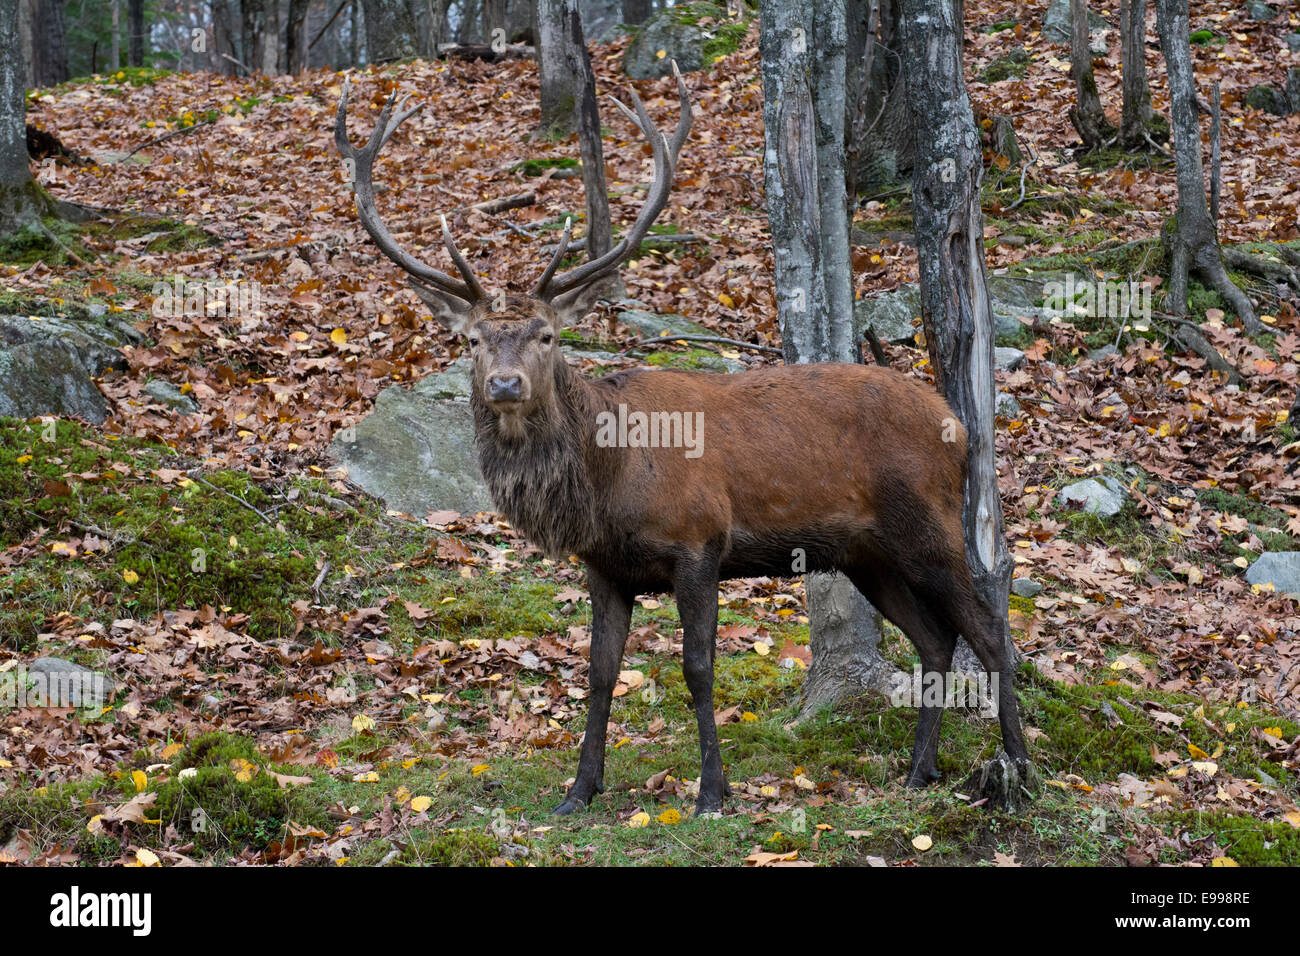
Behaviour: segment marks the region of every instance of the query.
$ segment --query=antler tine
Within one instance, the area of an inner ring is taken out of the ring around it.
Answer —
[[[456,245],[449,229],[445,215],[441,215],[441,220],[443,241],[455,264],[463,277],[468,288],[479,300],[487,297],[472,270]]]
[[[461,282],[410,255],[394,240],[375,208],[372,174],[374,162],[383,146],[402,123],[421,108],[422,103],[407,110],[408,95],[399,103],[396,117],[392,115],[397,98],[396,91],[387,101],[365,147],[357,148],[349,141],[345,119],[351,81],[345,80],[336,116],[335,131],[336,147],[343,158],[352,161],[352,182],[358,214],[364,227],[380,251],[421,284],[428,286],[472,304],[486,297],[479,283],[450,237],[444,221],[444,241],[465,281]]]
[[[556,251],[539,280],[534,287],[532,294],[536,297],[541,298],[546,295],[547,287],[566,251],[570,240],[572,221],[571,217],[566,217],[564,228]]]
[[[689,132],[693,117],[687,88],[674,63],[682,114],[671,143],[656,129],[635,89],[630,90],[635,113],[617,99],[613,100],[650,142],[653,155],[654,176],[646,202],[634,223],[620,242],[605,254],[556,278],[551,278],[556,259],[543,276],[548,280],[535,295],[549,299],[587,285],[618,268],[622,261],[637,250],[645,234],[666,203],[671,189],[677,158]]]

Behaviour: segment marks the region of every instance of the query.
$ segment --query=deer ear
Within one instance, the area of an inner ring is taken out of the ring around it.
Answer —
[[[451,331],[459,334],[467,331],[472,305],[464,300],[422,284],[412,279],[409,284],[430,310],[433,318]]]
[[[551,302],[552,307],[556,312],[560,327],[572,325],[587,315],[593,308],[602,295],[602,283],[593,283],[555,297]]]

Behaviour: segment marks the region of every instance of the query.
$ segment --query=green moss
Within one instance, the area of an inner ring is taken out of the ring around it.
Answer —
[[[577,160],[567,157],[545,157],[543,158],[529,159],[515,164],[509,169],[513,172],[518,172],[529,177],[537,177],[543,175],[548,169],[566,169],[579,168],[580,164]]]
[[[1202,46],[1227,44],[1227,37],[1218,35],[1214,31],[1207,29],[1202,29],[1194,31],[1190,34],[1189,39],[1192,44]]]
[[[995,83],[1011,78],[1023,78],[1027,73],[1032,59],[1029,53],[1022,47],[1017,47],[1009,52],[994,59],[980,75],[981,80],[987,83]]]
[[[1175,816],[1175,820],[1185,823],[1193,833],[1199,836],[1211,835],[1224,853],[1242,866],[1300,866],[1300,831],[1286,823],[1260,821],[1252,817],[1234,816],[1222,813],[1188,813]]]
[[[456,827],[435,835],[422,834],[409,845],[400,857],[402,863],[408,865],[439,866],[487,866],[498,853],[498,842],[484,832]]]
[[[282,838],[289,819],[299,824],[328,825],[324,808],[306,800],[294,800],[300,791],[280,786],[267,759],[258,752],[251,739],[213,732],[198,739],[176,756],[169,779],[157,786],[156,812],[160,827],[174,826],[179,833],[188,834],[203,850],[263,850],[271,843]]]

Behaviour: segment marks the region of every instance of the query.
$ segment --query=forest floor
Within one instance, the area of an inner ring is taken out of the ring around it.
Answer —
[[[1196,357],[1169,348],[1158,324],[1082,318],[1024,327],[1025,366],[998,379],[1025,411],[1000,422],[998,452],[1007,531],[1018,572],[1045,585],[1039,596],[1011,601],[1024,719],[1044,784],[1034,804],[1016,817],[972,805],[961,781],[997,748],[996,722],[957,709],[945,717],[939,785],[917,793],[902,788],[915,713],[870,696],[801,724],[794,719],[808,633],[799,581],[744,580],[723,587],[716,705],[733,797],[720,820],[692,817],[697,740],[680,671],[680,633],[670,597],[641,597],[611,723],[607,792],[578,817],[549,818],[574,770],[584,717],[589,613],[580,566],[546,560],[490,515],[390,515],[343,483],[323,451],[333,435],[370,412],[376,394],[446,366],[462,345],[430,324],[397,270],[376,254],[357,222],[331,137],[341,75],[325,72],[261,79],[124,70],[29,96],[29,118],[99,165],[40,164],[40,180],[58,196],[120,211],[86,228],[33,232],[0,248],[0,314],[56,315],[98,303],[133,320],[152,344],[127,350],[130,369],[99,381],[112,411],[104,426],[0,420],[0,681],[48,655],[105,671],[118,685],[104,714],[21,708],[0,712],[0,861],[111,863],[802,863],[981,864],[1300,863],[1300,620],[1294,600],[1247,585],[1242,569],[1263,551],[1299,548],[1300,489],[1287,467],[1300,449],[1287,415],[1300,375],[1300,315],[1280,290],[1252,284],[1277,335],[1247,339],[1213,293],[1194,288],[1194,316],[1246,380],[1229,389]],[[531,65],[410,62],[354,77],[354,142],[393,88],[430,103],[388,145],[380,171],[383,213],[434,257],[441,210],[487,284],[521,289],[545,261],[544,240],[582,208],[580,180],[555,177],[577,144],[527,141],[539,113]],[[989,154],[985,207],[989,271],[1074,270],[1101,278],[1159,277],[1159,230],[1173,203],[1173,167],[1151,156],[1077,157],[1063,107],[1071,97],[1065,50],[1036,34],[1044,4],[969,2],[967,71],[979,115],[1014,112],[1021,141],[1037,157],[1018,207],[1020,175]],[[698,116],[662,227],[709,237],[707,243],[653,245],[624,275],[630,296],[748,342],[778,342],[761,189],[761,85],[754,33],[741,50],[690,79]],[[1274,117],[1244,106],[1244,91],[1300,63],[1281,40],[1297,23],[1253,24],[1227,5],[1194,3],[1192,24],[1223,41],[1195,47],[1199,79],[1221,78],[1225,97],[1223,239],[1252,249],[1297,240],[1300,116]],[[262,313],[237,319],[151,314],[154,283],[175,277],[260,283]],[[615,222],[629,223],[641,199],[648,158],[629,124],[609,111],[606,162]],[[854,252],[860,296],[916,280],[915,250],[890,237]],[[1132,500],[1111,522],[1057,508],[1061,485],[1099,472],[1121,479]],[[905,193],[865,202],[857,228],[896,236],[911,229]],[[156,403],[143,389],[151,377],[172,381],[200,404],[191,416]],[[462,211],[469,203],[530,189],[538,202],[500,217]],[[1026,75],[983,84],[982,70],[1018,45],[1030,52]],[[587,339],[629,344],[614,312],[596,313],[575,330]],[[924,347],[886,345],[891,365],[928,381]],[[676,116],[667,81],[639,86],[661,128]],[[601,88],[621,88],[618,44],[593,55]],[[1101,96],[1117,112],[1118,44],[1113,35]],[[884,652],[905,671],[916,663],[910,644],[891,628]],[[1166,105],[1157,50],[1148,56],[1157,111]],[[112,163],[168,129],[197,129]],[[1088,350],[1118,342],[1119,355],[1094,361]]]

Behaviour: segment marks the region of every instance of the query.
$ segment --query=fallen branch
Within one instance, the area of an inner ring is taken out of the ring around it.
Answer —
[[[273,525],[271,519],[263,512],[242,498],[227,491],[212,483],[197,473],[197,469],[190,472],[190,478],[232,499],[251,511],[269,525]]]
[[[182,127],[140,144],[124,156],[118,163],[124,162],[136,153],[145,148],[156,145],[176,137],[188,134],[202,128],[214,125],[216,120],[206,120],[188,127]]]
[[[647,345],[680,342],[707,343],[720,344],[781,355],[785,354],[782,350],[774,347],[746,342],[729,338],[699,335],[695,334],[680,334],[663,336],[645,339],[623,350],[624,352]]]
[[[1151,315],[1177,325],[1171,337],[1181,346],[1205,359],[1211,368],[1226,375],[1229,384],[1240,385],[1247,377],[1210,344],[1197,324],[1187,319],[1165,313],[1152,311]]]

